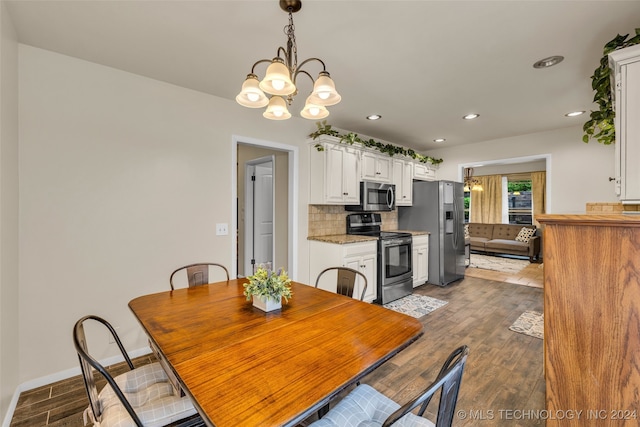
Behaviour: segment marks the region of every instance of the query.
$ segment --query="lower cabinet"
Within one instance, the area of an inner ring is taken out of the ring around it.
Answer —
[[[364,301],[371,302],[377,298],[377,241],[372,241],[343,244],[330,243],[317,241],[310,241],[310,273],[309,284],[313,287],[319,273],[326,268],[340,266],[348,267],[363,273],[367,279],[368,284],[366,292],[364,297]],[[330,280],[322,281],[318,287],[334,292],[336,291],[336,287],[335,278]],[[356,284],[355,296],[359,297],[362,293],[363,283],[359,279]]]
[[[412,257],[413,265],[412,264],[413,274],[413,287],[421,286],[427,282],[428,278],[429,239],[429,235],[413,235]]]

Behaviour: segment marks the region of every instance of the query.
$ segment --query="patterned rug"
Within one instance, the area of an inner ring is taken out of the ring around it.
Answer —
[[[481,269],[498,271],[506,273],[517,273],[530,264],[529,260],[509,258],[472,253],[470,256],[470,263],[469,267],[479,268]]]
[[[448,302],[436,299],[428,296],[412,294],[386,304],[383,307],[405,314],[409,315],[415,318],[419,318],[430,313],[435,310],[447,304]]]
[[[543,314],[535,311],[526,311],[508,328],[512,331],[531,336],[536,338],[543,339]]]

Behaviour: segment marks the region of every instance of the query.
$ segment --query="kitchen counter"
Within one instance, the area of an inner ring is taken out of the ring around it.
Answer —
[[[346,244],[363,242],[372,241],[378,241],[377,237],[371,236],[359,235],[341,234],[336,235],[318,236],[309,236],[307,240],[319,241],[321,242],[337,244]],[[414,236],[421,235],[429,235],[430,233],[426,231],[421,231],[397,230],[393,230],[395,231],[409,233]]]
[[[374,241],[378,241],[377,237],[372,236],[356,235],[342,234],[337,235],[317,236],[310,236],[306,239],[310,240],[336,244],[346,244],[363,242]]]

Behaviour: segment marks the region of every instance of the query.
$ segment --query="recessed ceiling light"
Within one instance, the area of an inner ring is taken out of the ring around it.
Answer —
[[[447,140],[444,138],[437,138],[433,140],[433,142],[440,143],[444,142]]]
[[[470,120],[478,118],[480,115],[476,113],[471,113],[461,117],[466,120]]]
[[[557,56],[553,56],[542,59],[538,61],[533,64],[533,67],[537,69],[546,68],[556,65],[564,60],[564,56],[555,55]]]
[[[377,120],[381,119],[382,116],[377,114],[373,114],[366,117],[367,120]]]
[[[566,117],[573,117],[581,115],[585,113],[585,111],[576,111],[572,112],[565,114]]]

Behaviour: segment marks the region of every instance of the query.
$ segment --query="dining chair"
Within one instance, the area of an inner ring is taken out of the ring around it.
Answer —
[[[419,396],[402,406],[366,384],[359,385],[319,420],[311,423],[309,427],[342,427],[366,425],[386,427],[390,426],[417,427],[450,427],[452,423],[464,368],[468,354],[468,347],[463,345],[452,352],[443,365],[435,381],[424,390]],[[438,390],[442,389],[435,423],[423,417],[425,411],[433,396]],[[419,406],[419,410],[416,415],[412,411]]]
[[[334,270],[336,271],[337,284],[336,293],[354,298],[356,278],[359,277],[363,280],[363,288],[360,296],[360,300],[363,300],[368,285],[366,276],[359,271],[346,267],[329,267],[320,272],[316,278],[315,287],[318,288],[320,281],[324,274]]]
[[[174,290],[174,276],[178,273],[185,271],[188,282],[188,287],[192,287],[210,283],[209,280],[209,268],[212,267],[222,269],[226,276],[226,280],[229,281],[229,273],[227,269],[224,265],[216,263],[195,263],[181,267],[172,272],[170,276],[170,281],[171,289]]]
[[[85,387],[89,401],[89,405],[84,412],[85,425],[88,418],[96,427],[121,427],[204,426],[204,423],[188,397],[179,397],[160,364],[156,362],[135,368],[114,328],[106,320],[94,315],[88,315],[78,320],[74,326],[73,335],[74,344],[79,360]],[[84,328],[86,321],[95,321],[106,327],[128,365],[129,371],[114,377],[110,374],[108,370],[89,354]],[[96,370],[108,383],[98,392],[94,375]]]

